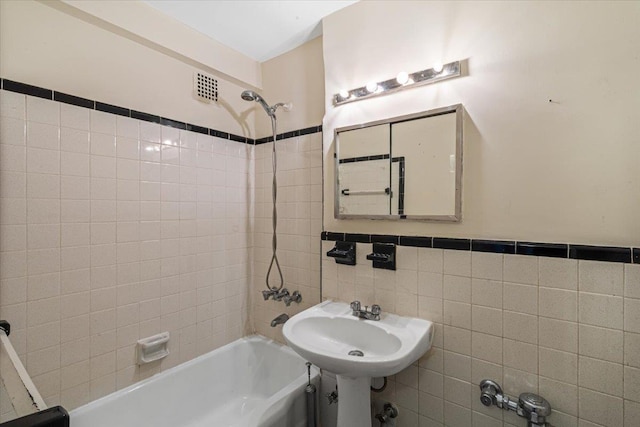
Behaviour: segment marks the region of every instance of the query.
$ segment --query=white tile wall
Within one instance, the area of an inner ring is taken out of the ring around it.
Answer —
[[[397,247],[398,271],[373,270],[364,257],[373,250],[370,244],[357,244],[358,263],[355,267],[339,265],[323,254],[334,246],[334,242],[324,241],[322,245],[322,263],[323,297],[348,301],[356,299],[367,305],[378,302],[384,311],[425,318],[436,322],[436,334],[433,348],[419,361],[390,380],[389,387],[382,395],[372,394],[376,400],[396,402],[401,408],[397,426],[525,426],[524,420],[495,408],[486,408],[480,404],[478,383],[485,378],[496,379],[511,396],[526,391],[539,393],[549,400],[554,410],[550,422],[557,426],[635,426],[640,407],[640,265],[405,247]]]
[[[0,91],[0,317],[12,321],[11,340],[39,390],[49,404],[62,404],[69,410],[250,333],[248,302],[253,209],[253,146],[9,92]],[[135,340],[163,331],[171,331],[170,356],[159,363],[140,367],[135,364]],[[308,244],[311,248],[311,235],[310,211],[307,207]],[[10,412],[3,405],[0,417]]]
[[[256,332],[282,342],[281,327],[271,328],[270,323],[273,318],[282,313],[292,315],[320,302],[320,262],[318,237],[322,230],[322,143],[321,132],[277,141],[278,221],[278,256],[285,280],[285,287],[291,292],[298,290],[302,293],[303,302],[286,307],[284,302],[264,301],[260,292],[266,288],[265,279],[271,257],[272,219],[272,165],[271,161],[272,143],[256,145],[255,166],[256,170],[254,255],[253,290],[251,294],[253,323]],[[273,267],[270,284],[279,286],[279,278]]]

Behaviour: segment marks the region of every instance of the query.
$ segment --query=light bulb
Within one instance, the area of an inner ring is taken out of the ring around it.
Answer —
[[[370,93],[374,93],[378,88],[378,84],[375,82],[368,82],[366,86],[366,90]]]
[[[349,97],[349,92],[347,90],[343,89],[339,91],[339,96],[344,99],[350,98]]]
[[[441,63],[437,63],[433,66],[433,70],[437,73],[440,73],[443,69],[443,64]]]
[[[402,71],[397,75],[396,80],[397,82],[402,85],[406,84],[409,80],[409,76],[407,72]]]

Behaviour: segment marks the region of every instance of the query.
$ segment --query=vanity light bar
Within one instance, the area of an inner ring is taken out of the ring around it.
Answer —
[[[438,65],[431,68],[412,73],[400,72],[397,77],[380,82],[371,82],[364,86],[347,91],[342,91],[333,96],[333,103],[335,106],[363,99],[390,93],[405,89],[433,83],[444,80],[460,76],[461,74],[461,61],[455,61],[442,65]]]

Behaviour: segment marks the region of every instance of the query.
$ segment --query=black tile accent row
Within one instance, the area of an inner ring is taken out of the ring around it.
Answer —
[[[371,243],[389,243],[398,244],[399,242],[399,236],[395,235],[371,235],[370,237]]]
[[[471,250],[471,239],[447,238],[441,238],[433,237],[433,248],[449,249],[454,250]]]
[[[378,235],[351,233],[325,232],[320,235],[322,240],[355,242],[362,243],[393,243],[403,246],[421,247],[483,252],[565,258],[640,264],[640,248],[631,248],[604,246],[595,246],[553,243],[474,239],[447,238],[416,236]]]
[[[95,109],[95,101],[59,92],[54,92],[54,101],[62,102],[68,104],[91,109]]]
[[[95,108],[96,110],[104,112],[118,115],[127,117],[131,117],[131,110],[121,107],[103,103],[99,102],[95,102]]]
[[[184,130],[188,129],[187,128],[186,123],[169,119],[161,117],[160,120],[160,124],[164,126],[168,126]]]
[[[322,240],[333,241],[345,241],[345,235],[344,233],[340,233],[328,232],[324,231],[326,232],[322,232],[321,237]]]
[[[580,245],[569,245],[569,258],[577,259],[617,262],[632,263],[631,248],[611,247],[590,246]]]
[[[481,252],[501,253],[516,254],[516,242],[508,241],[477,240],[471,240],[471,250]]]
[[[186,126],[186,130],[198,133],[207,135],[209,134],[209,130],[208,128],[195,125],[192,125],[187,123]]]
[[[37,97],[56,101],[68,104],[90,109],[155,123],[162,125],[209,135],[221,138],[249,144],[259,144],[273,141],[271,137],[261,138],[257,140],[250,138],[229,133],[155,115],[84,98],[31,85],[6,79],[0,79],[0,88],[9,91]],[[320,125],[288,132],[277,135],[277,140],[320,132],[322,131],[322,126]]]
[[[36,97],[47,99],[53,99],[53,91],[48,89],[41,88],[39,87],[26,84],[5,79],[2,79],[2,88],[9,91],[16,92]]]
[[[345,241],[349,242],[366,243],[370,243],[371,241],[371,236],[366,234],[354,234],[346,233],[345,236]]]
[[[566,258],[568,257],[569,244],[537,243],[531,242],[516,242],[516,254],[551,257]]]
[[[130,117],[136,119],[150,122],[154,123],[161,124],[161,121],[160,116],[150,114],[133,110],[131,110],[130,115]]]
[[[229,133],[224,132],[212,129],[209,129],[209,135],[212,136],[221,138],[225,139],[229,139]]]
[[[321,132],[323,127],[320,124],[319,126],[315,126],[297,130],[295,130],[283,133],[277,134],[276,137],[277,141],[284,139],[316,133]],[[269,136],[261,138],[255,140],[255,144],[258,145],[271,142],[273,141],[273,136]]]
[[[425,237],[403,236],[399,236],[399,244],[403,246],[425,247],[429,248],[433,247],[433,237]]]
[[[271,142],[273,141],[273,137],[271,136],[266,137],[260,138],[255,140],[255,144],[258,145]]]
[[[246,137],[241,136],[232,134],[229,134],[229,139],[237,142],[241,142],[250,144],[254,144],[254,140],[250,139]]]

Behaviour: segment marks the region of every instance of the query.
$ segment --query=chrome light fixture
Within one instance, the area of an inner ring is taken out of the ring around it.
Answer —
[[[431,68],[411,73],[402,71],[395,77],[391,79],[379,82],[371,81],[364,86],[349,90],[342,90],[333,96],[333,103],[335,106],[359,100],[390,93],[405,89],[433,83],[444,80],[460,76],[461,74],[461,61],[455,61],[445,64],[436,64]]]

